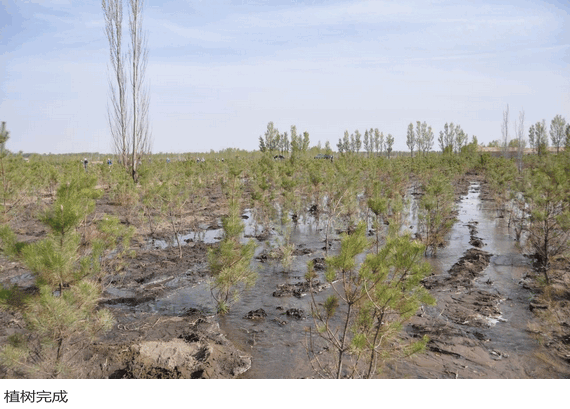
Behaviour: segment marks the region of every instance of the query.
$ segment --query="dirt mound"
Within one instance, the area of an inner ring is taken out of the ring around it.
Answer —
[[[251,357],[236,349],[221,333],[219,325],[211,318],[195,312],[185,317],[150,317],[117,324],[114,330],[105,337],[113,340],[93,345],[90,349],[89,367],[94,369],[86,376],[90,378],[155,379],[220,378],[234,378],[251,368]]]
[[[294,250],[292,254],[295,256],[299,256],[308,255],[313,253],[313,250],[306,248],[305,245],[301,244],[294,249]]]
[[[476,221],[471,221],[466,225],[469,229],[470,233],[470,239],[469,244],[475,247],[480,248],[484,246],[485,246],[485,244],[482,240],[481,238],[476,236],[478,232],[476,225],[479,223]]]
[[[500,319],[501,313],[498,307],[503,298],[499,295],[486,292],[482,290],[474,290],[455,296],[450,296],[454,303],[449,303],[447,308],[443,315],[459,325],[469,325],[473,327],[487,327],[492,325]]]
[[[316,293],[320,292],[329,287],[329,284],[325,283],[322,283],[318,280],[313,280],[312,284],[307,281],[300,282],[293,284],[282,284],[277,286],[277,290],[273,292],[273,297],[281,297],[294,296],[298,298],[302,297],[311,292]]]
[[[321,257],[317,257],[317,258],[312,259],[313,264],[313,268],[318,271],[324,271],[326,268],[326,263],[325,258]]]
[[[304,319],[306,318],[305,313],[303,309],[293,308],[286,310],[286,315],[293,318],[298,319]]]
[[[457,288],[467,288],[473,286],[473,280],[482,273],[489,264],[492,254],[476,248],[471,248],[450,268],[448,276],[430,276],[423,280],[424,286],[428,289],[434,289],[440,287],[451,286]]]
[[[491,292],[486,290],[487,283],[477,283],[476,279],[480,277],[489,264],[492,254],[472,247],[449,269],[448,274],[428,277],[424,281],[424,286],[437,293],[438,305],[421,311],[408,328],[408,333],[414,338],[426,335],[430,338],[427,347],[428,353],[416,359],[420,368],[441,368],[445,377],[453,378],[478,376],[478,374],[486,374],[496,361],[509,358],[507,354],[490,348],[485,329],[493,326],[502,319],[499,307],[504,298],[497,291]],[[468,225],[472,235],[476,233],[476,221]]]
[[[259,309],[250,311],[242,318],[246,319],[257,320],[267,317],[267,314],[264,309],[260,308]]]

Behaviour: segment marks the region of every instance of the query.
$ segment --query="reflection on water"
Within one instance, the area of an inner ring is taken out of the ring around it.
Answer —
[[[314,376],[308,361],[305,345],[306,329],[314,324],[310,316],[310,296],[277,298],[272,295],[278,284],[303,282],[307,262],[316,257],[323,257],[323,225],[309,219],[292,228],[290,239],[296,246],[305,249],[308,254],[296,256],[288,272],[277,263],[254,261],[254,267],[260,275],[254,289],[245,293],[240,301],[233,306],[229,314],[219,318],[221,329],[237,347],[252,355],[252,368],[241,377],[250,378],[297,378]],[[528,295],[518,284],[528,266],[526,259],[519,254],[504,224],[504,219],[496,219],[494,210],[482,207],[479,197],[479,186],[474,182],[458,206],[458,219],[449,236],[448,245],[438,251],[437,257],[427,257],[436,274],[445,274],[470,246],[468,222],[477,222],[477,235],[486,245],[483,249],[493,254],[490,264],[478,282],[493,281],[493,287],[506,301],[501,304],[502,317],[494,321],[487,331],[494,347],[510,353],[520,353],[532,350],[534,343],[525,332],[526,322],[532,317],[527,307]],[[165,285],[173,289],[166,297],[135,307],[146,311],[169,315],[182,314],[185,310],[193,308],[212,314],[215,309],[207,281],[185,285],[184,279],[175,279]],[[260,232],[253,219],[251,212],[247,212],[246,227],[246,236],[254,236]],[[416,227],[416,201],[410,196],[408,226]],[[262,308],[268,316],[260,320],[250,320],[242,318],[249,312]],[[308,318],[299,320],[286,315],[285,311],[291,308],[302,309]],[[222,230],[208,230],[203,241],[213,242],[221,238]],[[256,255],[283,236],[274,231],[269,242],[260,243]],[[316,295],[317,302],[323,301],[332,289]],[[194,232],[182,237],[188,239],[198,238]],[[333,241],[333,254],[338,248],[338,241]]]

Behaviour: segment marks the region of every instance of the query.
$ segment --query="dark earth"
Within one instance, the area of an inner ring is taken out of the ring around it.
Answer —
[[[530,298],[516,301],[497,290],[495,283],[484,274],[494,256],[493,249],[486,244],[489,239],[478,230],[478,220],[472,220],[464,225],[469,229],[471,247],[457,255],[460,259],[444,272],[427,277],[422,284],[437,298],[437,306],[422,308],[405,329],[403,337],[412,338],[428,335],[430,339],[426,352],[409,359],[388,365],[381,377],[398,378],[563,378],[570,376],[570,263],[562,257],[554,261],[550,274],[552,284],[546,293],[539,282],[540,274],[532,268],[532,262],[523,272],[518,286],[522,294],[532,294]],[[214,245],[195,240],[188,240],[183,247],[183,257],[179,259],[177,246],[153,245],[153,241],[167,240],[171,235],[166,224],[155,226],[152,235],[145,221],[140,220],[127,209],[112,202],[105,196],[97,202],[95,214],[87,222],[86,229],[104,213],[118,215],[123,223],[136,226],[137,234],[133,246],[136,254],[119,272],[106,276],[102,283],[104,290],[100,308],[110,308],[116,319],[113,329],[83,349],[75,351],[71,362],[75,378],[233,378],[247,376],[254,354],[255,336],[248,350],[223,334],[216,315],[210,312],[191,309],[171,315],[136,308],[160,297],[167,297],[178,285],[193,286],[208,280],[207,249]],[[509,305],[524,308],[522,331],[533,346],[514,356],[496,346],[502,335],[493,326],[500,321]],[[23,294],[35,292],[34,277],[23,265],[0,256],[0,281],[5,287],[17,286]],[[9,337],[18,334],[28,336],[21,314],[12,309],[0,309],[0,345],[6,344]],[[31,205],[17,220],[18,240],[31,242],[46,236],[46,229],[33,217],[34,211]],[[275,285],[273,297],[301,297],[312,291],[325,291],[330,284],[315,279],[310,287],[306,281]],[[188,216],[187,226],[199,224],[215,229],[226,210],[218,190],[211,189],[207,217],[198,221]],[[493,201],[481,175],[471,174],[456,182],[457,200],[468,191],[471,182],[479,182],[481,202],[492,207]],[[303,320],[310,316],[310,312],[299,308],[281,308],[277,324],[286,325],[286,319]],[[325,268],[324,257],[298,245],[295,255],[306,255],[314,258],[315,269],[321,271]],[[254,307],[242,319],[255,321],[269,319],[264,309]],[[0,378],[21,378],[22,373],[0,366]],[[317,213],[317,205],[311,205],[307,211]],[[304,372],[291,377],[307,377]],[[263,253],[258,260],[264,261]]]

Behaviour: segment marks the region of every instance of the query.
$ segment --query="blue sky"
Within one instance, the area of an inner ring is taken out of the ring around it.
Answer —
[[[407,150],[404,139],[409,122],[426,121],[438,135],[445,122],[454,122],[483,143],[500,138],[503,109],[509,104],[512,123],[524,108],[526,128],[544,118],[548,123],[558,113],[570,120],[570,3],[566,1],[318,1],[188,0],[164,1],[145,0],[144,27],[148,32],[149,63],[147,73],[151,94],[150,118],[154,152],[205,152],[233,147],[251,150],[258,148],[258,138],[271,120],[280,131],[290,131],[291,124],[310,134],[312,144],[329,140],[334,148],[344,132],[374,128],[395,136],[395,150]],[[52,153],[92,151],[111,152],[111,142],[107,121],[109,53],[100,0],[0,0],[0,120],[5,121],[12,136],[6,147],[13,151]]]

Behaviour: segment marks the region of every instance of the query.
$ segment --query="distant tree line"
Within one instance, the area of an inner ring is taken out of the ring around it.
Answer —
[[[363,141],[361,140],[362,134],[357,130],[351,134],[346,130],[342,139],[340,137],[337,146],[339,154],[356,153],[360,152],[363,145],[365,151],[370,158],[373,154],[382,155],[385,151],[388,156],[390,156],[393,149],[394,138],[390,133],[385,137],[383,132],[380,132],[378,128],[371,128],[365,131]]]
[[[364,135],[357,129],[351,134],[347,129],[336,145],[338,153],[342,155],[359,153],[364,150],[367,157],[376,156],[391,156],[395,139],[390,133],[386,135],[377,128],[365,129]],[[570,125],[561,115],[557,115],[552,119],[549,130],[544,119],[530,126],[528,133],[528,145],[540,155],[544,153],[549,144],[548,134],[553,145],[558,153],[561,147],[570,148]],[[269,122],[265,134],[259,137],[259,149],[263,152],[269,151],[282,154],[286,153],[307,152],[310,147],[309,133],[305,131],[302,135],[298,135],[296,126],[292,124],[290,135],[286,132],[280,134],[273,122]],[[413,121],[407,126],[406,143],[412,157],[416,155],[424,155],[432,150],[436,141],[433,129],[426,121],[416,121],[415,127]],[[501,125],[502,139],[489,142],[487,146],[492,147],[503,148],[506,154],[507,148],[517,148],[518,152],[519,162],[523,151],[527,144],[525,136],[524,117],[524,111],[520,111],[518,119],[514,123],[514,132],[515,138],[509,140],[509,105],[503,113],[503,121]],[[460,125],[451,122],[445,124],[437,139],[438,146],[442,153],[453,154],[459,154],[469,143],[469,136]],[[333,153],[330,144],[327,140],[324,147],[327,153]],[[477,144],[477,136],[472,136],[471,144]],[[320,151],[320,141],[318,145]]]
[[[309,133],[305,131],[302,135],[298,135],[296,126],[292,125],[290,130],[291,132],[290,136],[285,132],[281,134],[275,126],[273,122],[268,122],[267,129],[264,135],[259,137],[259,148],[261,152],[278,152],[281,154],[290,152],[293,154],[300,152],[304,152],[308,151],[310,144],[310,140]]]
[[[570,124],[566,122],[565,118],[560,115],[557,115],[551,120],[549,128],[545,120],[539,121],[529,127],[528,136],[528,145],[531,149],[539,154],[543,154],[549,146],[549,135],[552,146],[556,148],[558,154],[561,147],[570,148]],[[487,147],[506,148],[519,148],[524,149],[527,145],[527,141],[524,137],[524,112],[520,112],[519,121],[515,123],[515,129],[516,139],[508,140],[508,124],[504,125],[509,116],[504,115],[504,120],[502,125],[503,137],[503,141],[495,140],[488,143]]]

